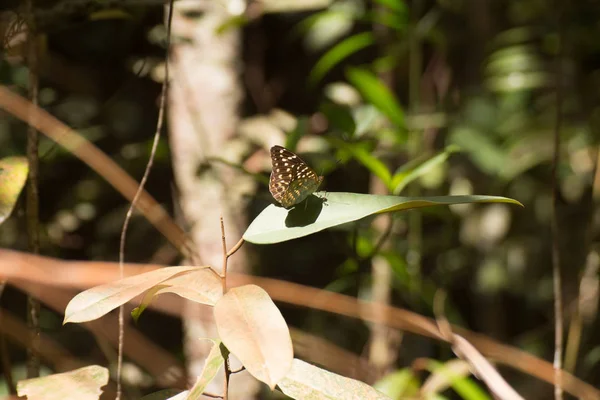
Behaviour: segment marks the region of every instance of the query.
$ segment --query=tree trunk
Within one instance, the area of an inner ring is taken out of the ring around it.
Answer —
[[[220,215],[224,218],[226,235],[229,249],[240,239],[246,223],[244,216],[240,180],[247,179],[230,167],[208,163],[209,157],[221,155],[228,141],[234,137],[239,119],[238,109],[242,94],[237,63],[240,59],[240,32],[234,26],[219,34],[216,29],[233,16],[226,11],[231,9],[225,0],[175,1],[173,18],[172,75],[169,98],[170,141],[181,210],[202,265],[209,265],[220,271],[223,257],[220,224]],[[217,337],[211,308],[188,302],[184,311],[184,346],[190,380],[194,381],[201,371],[208,351],[203,337]],[[229,394],[229,399],[253,398],[259,384],[245,372],[232,376]],[[230,259],[229,270],[245,272],[247,267],[243,249]],[[224,379],[221,374],[208,386],[207,391],[216,394],[222,393]]]

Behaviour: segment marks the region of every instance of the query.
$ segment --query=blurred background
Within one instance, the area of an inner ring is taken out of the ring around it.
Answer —
[[[321,190],[413,196],[476,194],[507,196],[522,202],[525,208],[502,204],[437,207],[377,217],[277,245],[245,245],[230,261],[234,271],[286,280],[405,308],[425,316],[433,316],[433,297],[439,288],[448,292],[446,311],[451,322],[552,361],[554,337],[551,237],[554,139],[559,131],[560,145],[556,182],[558,239],[562,272],[566,338],[565,369],[597,388],[600,384],[600,328],[597,317],[600,219],[598,160],[600,65],[600,1],[571,2],[530,0],[273,0],[253,1],[215,0],[174,2],[165,122],[146,190],[163,205],[194,242],[201,263],[221,267],[220,215],[224,216],[229,246],[236,243],[252,219],[273,201],[267,188],[271,165],[268,148],[278,143],[297,153],[325,179]],[[40,106],[99,147],[135,179],[140,181],[150,155],[165,74],[168,11],[163,1],[125,0],[121,2],[33,0],[34,36],[27,22],[27,2],[14,0],[0,4],[3,48],[0,64],[1,84],[26,96],[31,76],[26,40],[36,37]],[[67,260],[118,261],[119,235],[129,204],[112,186],[70,153],[46,137],[40,137],[40,254]],[[455,357],[448,346],[429,339],[318,311],[279,305],[298,338],[297,356],[310,361],[316,352],[331,351],[331,357],[312,361],[343,375],[373,383],[402,372],[401,394],[415,397],[427,373],[415,366],[417,360],[432,359],[443,363]],[[211,333],[204,308],[187,304],[181,317],[148,310],[135,328],[194,377],[202,366],[202,352],[194,338]],[[41,314],[41,331],[85,363],[115,366],[115,349],[98,334],[73,323],[62,327],[61,311],[44,304]],[[144,217],[135,213],[127,235],[126,262],[172,265],[189,263]],[[0,121],[0,157],[26,154],[26,125],[4,112]],[[0,247],[28,251],[23,198],[0,228]],[[143,366],[126,358],[126,396],[135,399],[165,386]],[[500,371],[526,399],[550,399],[552,386],[513,370]],[[7,367],[17,380],[24,378],[25,349],[8,341],[2,347],[4,362],[0,394],[8,394]],[[0,300],[3,308],[25,320],[26,292],[8,284]],[[239,383],[244,398],[278,398],[258,385]],[[449,387],[438,393],[443,399],[472,398]],[[343,370],[338,358],[356,359],[361,367]],[[45,365],[45,372],[59,372],[51,365]],[[485,387],[471,376],[468,383]]]

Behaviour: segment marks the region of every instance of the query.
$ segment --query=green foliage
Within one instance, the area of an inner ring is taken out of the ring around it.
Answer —
[[[374,44],[375,41],[372,33],[368,32],[355,35],[343,40],[323,55],[313,68],[309,77],[309,81],[312,85],[316,85],[330,70],[351,55],[358,51]]]
[[[404,113],[402,108],[393,94],[385,84],[371,72],[362,68],[348,68],[346,75],[351,83],[355,86],[362,95],[366,101],[372,104],[384,114],[397,129],[404,129]]]

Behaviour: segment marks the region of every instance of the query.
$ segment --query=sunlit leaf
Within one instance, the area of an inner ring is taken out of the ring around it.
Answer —
[[[418,397],[419,389],[419,381],[410,369],[405,369],[393,372],[385,376],[373,385],[374,388],[385,394],[393,399],[399,399],[413,397]]]
[[[464,371],[454,370],[453,363],[447,366],[434,360],[430,360],[428,368],[432,373],[444,375],[453,389],[460,395],[462,399],[469,400],[491,400],[490,396],[473,380],[468,376],[464,376]]]
[[[241,28],[246,25],[250,22],[249,18],[245,15],[236,15],[230,17],[224,21],[221,25],[217,27],[216,32],[218,34],[223,34],[233,29],[237,29]]]
[[[477,165],[480,168],[487,173],[494,174],[498,173],[499,169],[504,168],[507,164],[507,157],[501,146],[495,142],[493,137],[470,127],[464,126],[460,126],[452,131],[450,138],[450,142],[456,144],[470,156]]]
[[[262,244],[277,243],[309,235],[331,227],[358,220],[365,217],[379,213],[392,212],[431,206],[470,203],[509,203],[521,205],[518,201],[503,197],[473,195],[469,196],[406,197],[334,192],[318,192],[290,210],[274,205],[268,205],[254,220],[243,235],[244,239],[253,243]]]
[[[387,186],[391,183],[391,176],[390,172],[385,164],[359,143],[349,143],[335,137],[331,137],[327,139],[332,145],[349,153],[361,164],[376,176]]]
[[[310,25],[310,27],[303,36],[303,43],[309,52],[320,52],[332,46],[350,34],[355,22],[352,14],[349,10],[331,9],[331,8],[326,11],[315,15],[315,18]]]
[[[512,46],[498,51],[494,53],[490,56],[485,69],[485,74],[489,77],[509,74],[517,72],[528,72],[543,71],[544,67],[534,48],[530,46]]]
[[[289,370],[293,357],[292,343],[287,325],[279,310],[265,291],[256,285],[246,285],[231,289],[219,300],[214,309],[214,313],[219,336],[225,345],[240,361],[252,376],[273,388]]]
[[[63,400],[67,399],[90,400],[98,400],[102,392],[101,387],[108,383],[109,373],[107,369],[96,365],[92,365],[68,372],[30,379],[18,382],[17,387],[17,392],[19,396],[26,396],[28,400]]]
[[[324,54],[314,66],[309,76],[309,82],[313,85],[317,84],[329,71],[349,56],[354,53],[373,44],[375,41],[371,32],[364,32],[347,38],[336,45]]]
[[[458,146],[450,145],[442,152],[428,159],[422,160],[417,158],[416,162],[412,162],[403,166],[396,172],[392,178],[391,185],[394,194],[399,194],[411,182],[423,176],[433,169],[446,161],[451,154],[459,150]]]
[[[543,72],[530,72],[526,73],[517,72],[502,76],[496,76],[485,80],[485,84],[490,90],[498,92],[510,92],[535,89],[539,88],[548,87],[552,82],[552,78],[551,74]]]
[[[432,372],[423,383],[421,387],[421,393],[426,396],[437,393],[441,393],[451,387],[452,379],[458,379],[470,376],[471,374],[469,364],[465,361],[458,359],[454,359],[441,364],[434,365],[433,363],[428,363],[427,368]]]
[[[263,12],[268,13],[298,12],[302,11],[306,11],[324,8],[331,4],[332,0],[262,0],[261,5]]]
[[[205,361],[203,369],[194,386],[190,390],[186,400],[197,400],[203,398],[202,395],[206,387],[214,378],[224,364],[225,360],[221,351],[221,342],[209,339],[212,343],[212,347]]]
[[[404,114],[403,110],[395,96],[379,78],[369,71],[361,68],[349,68],[346,73],[349,80],[359,91],[365,100],[376,107],[398,128],[404,128]]]
[[[390,400],[390,398],[365,383],[338,375],[317,367],[298,359],[294,359],[291,368],[287,374],[277,385],[283,393],[294,399],[333,399]]]
[[[206,269],[208,267],[167,267],[130,277],[103,285],[92,288],[76,295],[69,303],[66,308],[65,313],[64,323],[72,322],[76,323],[94,320],[104,315],[134,298],[155,286],[179,275]]]
[[[11,213],[16,203],[20,193],[24,186],[28,175],[28,163],[26,157],[8,157],[0,160],[0,224],[6,220]]]

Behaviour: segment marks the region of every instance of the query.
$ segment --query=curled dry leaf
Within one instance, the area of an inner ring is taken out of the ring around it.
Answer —
[[[200,271],[208,270],[208,267],[168,267],[141,274],[89,289],[75,296],[66,307],[64,323],[73,322],[84,322],[94,320],[104,315],[129,301],[133,298],[158,285],[175,278],[186,275],[192,275]],[[204,292],[212,296],[216,285],[220,288],[220,281],[216,284],[218,280],[215,276],[215,280],[208,280],[202,284],[207,286],[200,289]],[[191,296],[187,287],[183,292]],[[174,290],[169,291],[180,294]],[[204,277],[209,275],[200,274]],[[217,298],[213,299],[216,303]]]
[[[208,268],[204,268],[197,271],[181,274],[164,281],[147,291],[140,305],[132,311],[132,315],[135,320],[139,318],[142,312],[149,306],[151,302],[156,296],[167,293],[173,293],[192,301],[203,304],[214,305],[222,295],[222,285],[220,280],[215,273]]]
[[[289,370],[293,357],[293,349],[288,327],[281,313],[269,296],[263,289],[255,285],[246,285],[229,290],[216,304],[214,310],[217,328],[221,339],[225,345],[241,362],[250,374],[273,389],[278,382]]]

